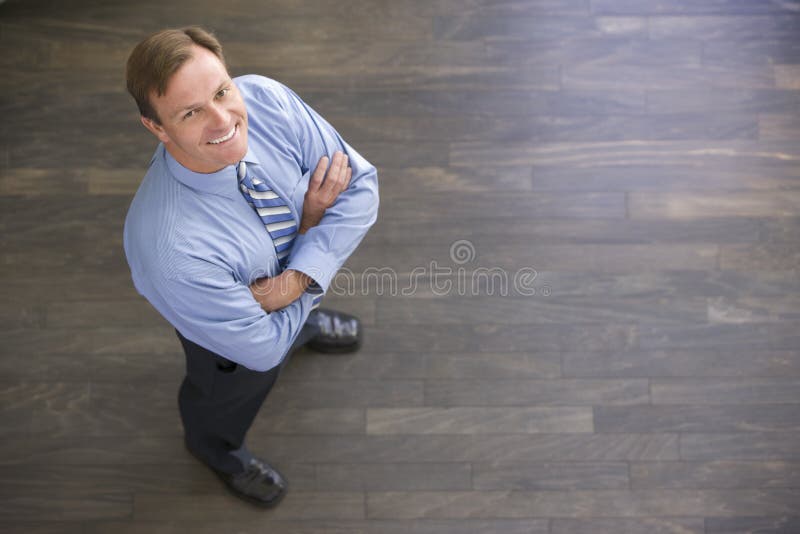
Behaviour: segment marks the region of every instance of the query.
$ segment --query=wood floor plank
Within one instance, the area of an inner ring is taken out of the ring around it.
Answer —
[[[745,112],[759,114],[779,114],[797,105],[800,97],[796,91],[777,89],[722,89],[718,88],[699,92],[690,89],[676,90],[655,89],[646,91],[646,111],[656,113],[667,108],[674,113],[711,112]]]
[[[472,469],[470,464],[462,463],[434,463],[428,462],[415,464],[411,463],[395,464],[318,464],[316,470],[318,489],[324,491],[439,491],[472,489]]]
[[[787,247],[781,243],[762,242],[755,244],[724,244],[720,246],[719,255],[719,264],[721,269],[727,270],[752,271],[760,269],[767,270],[780,270],[791,269],[798,264],[800,256],[795,249]]]
[[[369,380],[446,379],[463,379],[554,378],[561,375],[560,355],[556,352],[532,353],[473,353],[469,352],[449,353],[420,353],[414,354],[392,353],[369,353],[362,351],[353,355],[344,355],[332,360],[329,356],[314,354],[308,350],[294,355],[283,372],[281,380],[291,382],[334,380]]]
[[[373,118],[342,118],[334,117],[330,120],[344,135],[358,143],[372,140],[391,142],[436,141],[445,140],[455,142],[477,141],[498,143],[528,141],[532,143],[568,141],[585,141],[617,139],[675,139],[699,137],[714,139],[756,139],[759,135],[760,118],[752,114],[732,113],[724,115],[696,115],[622,116],[596,115],[551,116],[527,116],[488,118],[483,116],[465,117],[386,117],[381,125],[376,125]]]
[[[748,165],[796,161],[800,160],[800,150],[794,143],[785,141],[754,141],[746,140],[704,141],[700,147],[696,141],[656,141],[631,140],[599,143],[549,143],[545,144],[509,143],[499,146],[478,142],[460,142],[451,144],[450,157],[453,166],[493,165],[500,166],[541,165],[591,165],[600,167],[610,165],[643,165],[688,164],[701,165],[713,168],[719,165],[729,166]]]
[[[197,521],[189,520],[178,523],[171,521],[139,521],[119,522],[105,521],[88,523],[85,527],[85,534],[104,534],[111,531],[121,534],[138,534],[145,532],[152,534],[217,534],[232,527],[242,534],[256,533],[266,530],[288,534],[448,534],[454,532],[466,534],[548,534],[549,521],[545,519],[497,520],[411,520],[405,521],[383,520],[299,520],[266,518],[262,515],[259,519]],[[60,531],[43,531],[43,534],[53,534]]]
[[[797,439],[800,435],[796,431],[786,432],[751,433],[747,432],[681,434],[680,441],[681,458],[686,460],[709,461],[717,459],[740,460],[771,460],[794,459],[800,458],[800,450]]]
[[[133,328],[121,327],[111,328],[101,327],[77,331],[70,329],[58,329],[38,330],[18,329],[4,334],[5,350],[9,354],[23,355],[40,353],[57,354],[83,354],[87,353],[100,354],[140,354],[144,352],[156,355],[174,354],[179,347],[179,342],[173,329],[162,326]]]
[[[489,40],[485,46],[488,58],[501,64],[513,63],[535,66],[561,65],[565,68],[592,69],[603,66],[609,69],[629,69],[644,75],[649,73],[653,76],[658,76],[656,67],[660,68],[663,76],[665,70],[681,68],[691,70],[701,67],[703,43],[697,39],[667,39],[653,40],[642,36],[632,37],[625,35],[582,35],[571,39],[538,41],[534,39],[511,41],[499,41]],[[598,85],[582,87],[568,87],[562,70],[562,88],[569,90],[590,90],[607,92],[608,86],[602,85],[617,81],[608,74],[597,77]],[[640,91],[648,88],[631,79],[627,90]],[[674,81],[663,85],[672,88]]]
[[[727,405],[750,404],[791,404],[800,402],[800,380],[782,377],[768,378],[706,378],[701,379],[685,378],[667,379],[663,378],[651,380],[651,392],[653,404],[704,404]]]
[[[166,496],[162,494],[140,492],[134,495],[134,510],[133,519],[145,521],[195,521],[199,520],[226,521],[253,521],[264,516],[264,510],[256,507],[241,507],[236,497],[224,492],[217,492],[205,494],[182,494]],[[270,513],[270,519],[317,520],[346,520],[363,519],[365,515],[364,494],[356,492],[298,492],[288,492],[280,506]]]
[[[608,519],[604,518],[582,519],[553,519],[551,525],[551,534],[617,534],[621,533],[630,534],[705,534],[703,518],[648,518],[624,519]]]
[[[325,380],[347,381],[386,380],[403,380],[424,379],[426,375],[426,356],[422,354],[382,353],[362,351],[352,354],[344,354],[335,358],[308,350],[302,349],[293,355],[282,371],[281,382],[295,383],[308,381],[321,382]],[[291,388],[292,384],[286,386]]]
[[[798,321],[787,321],[785,322],[768,324],[769,337],[771,348],[778,349],[792,349],[797,350],[800,346],[800,336],[798,333]]]
[[[99,521],[85,524],[83,534],[104,534],[110,532],[121,534],[139,534],[145,532],[152,534],[216,534],[231,529],[235,532],[243,534],[257,533],[266,530],[288,534],[369,534],[368,523],[360,520],[308,520],[274,519],[248,515],[248,519],[235,519],[187,520],[176,522],[168,519],[158,520]]]
[[[321,90],[301,92],[300,96],[325,116],[371,117],[375,119],[386,116],[497,117],[516,117],[537,115],[554,116],[631,115],[643,114],[646,110],[645,91],[623,91],[611,93],[601,91],[527,90],[473,88],[442,91],[411,88],[402,89],[349,91],[345,93]],[[795,95],[790,91],[773,91],[784,95],[787,103],[796,102]],[[774,108],[756,108],[741,110],[753,112],[763,109],[778,109]],[[758,95],[766,100],[769,95]]]
[[[369,518],[396,519],[425,518],[511,518],[534,517],[620,517],[721,516],[744,517],[756,515],[779,515],[792,513],[797,501],[797,490],[768,490],[595,490],[528,492],[397,492],[385,493],[371,492],[367,494],[367,513]]]
[[[779,64],[774,66],[774,72],[776,87],[780,89],[791,89],[795,90],[800,88],[800,69],[798,65],[788,64]]]
[[[768,323],[749,323],[747,324],[704,324],[688,326],[659,326],[641,325],[638,329],[640,347],[647,349],[709,349],[732,350],[747,348],[753,350],[760,350],[778,348],[772,338]]]
[[[800,205],[800,195],[793,191],[761,193],[757,192],[712,194],[696,192],[690,194],[680,193],[658,193],[658,195],[634,192],[629,195],[629,211],[631,218],[650,218],[667,219],[680,218],[729,217],[733,216],[746,217],[771,217],[792,216],[796,214]]]
[[[396,353],[367,353],[340,357],[333,361],[330,357],[305,351],[293,357],[282,375],[282,381],[292,382],[327,379],[336,380],[363,380],[370,379],[397,380],[430,378],[434,379],[505,378],[552,378],[560,376],[560,358],[557,352],[533,353],[436,353],[411,355]]]
[[[654,0],[591,0],[592,12],[596,14],[633,15],[710,15],[719,14],[742,15],[750,16],[754,15],[775,14],[775,15],[790,14],[794,11],[797,4],[795,0],[784,2],[751,3],[747,2],[743,3],[735,0],[716,0],[700,3],[693,2],[689,0],[678,0],[667,4]]]
[[[797,118],[789,116],[777,115],[771,115],[763,114],[759,116],[759,139],[778,139],[797,138],[800,133],[800,123]]]
[[[797,321],[800,317],[798,317],[798,300],[793,294],[782,297],[745,297],[732,299],[723,297],[707,299],[708,305],[708,321],[712,323],[762,323],[766,322],[775,323]]]
[[[371,408],[367,410],[367,433],[373,435],[398,434],[471,434],[498,433],[558,433],[593,432],[592,414],[590,409],[571,407],[514,407],[506,408],[466,407],[460,406],[451,408]]]
[[[501,519],[497,520],[421,520],[397,521],[369,520],[369,534],[447,534],[453,532],[469,534],[544,534],[548,532],[549,522],[543,519],[511,520]]]
[[[682,404],[667,406],[598,406],[594,408],[594,423],[597,432],[642,432],[663,433],[678,432],[691,433],[714,432],[724,433],[733,432],[748,432],[797,431],[800,427],[800,413],[793,405],[781,404],[728,406]]]
[[[743,486],[754,488],[788,488],[797,487],[800,479],[800,464],[795,462],[775,461],[766,462],[722,461],[713,461],[709,462],[663,462],[653,463],[635,462],[630,464],[630,486],[635,489],[680,488],[734,489]]]
[[[507,271],[497,270],[497,266],[486,266],[460,271],[449,265],[450,271],[445,268],[446,257],[440,255],[441,263],[423,265],[429,273],[410,271],[406,273],[376,268],[378,247],[365,246],[362,255],[366,260],[375,259],[376,263],[366,266],[362,272],[355,272],[356,262],[349,263],[334,279],[329,290],[332,294],[344,298],[351,296],[374,296],[378,299],[399,297],[415,299],[436,299],[448,296],[464,296],[515,295],[528,297],[564,299],[591,298],[662,298],[669,299],[706,297],[714,309],[730,302],[735,303],[740,292],[753,296],[756,302],[759,298],[775,298],[778,303],[798,287],[798,273],[790,270],[762,271],[707,271],[699,269],[675,269],[632,272],[607,272],[580,270],[554,270],[535,269],[535,273],[528,271],[519,271],[517,265]],[[529,272],[532,280],[517,278],[518,282],[526,282],[524,286],[513,286],[514,275]],[[470,241],[482,249],[491,245],[481,243],[488,237],[475,235]],[[448,247],[439,245],[439,255],[461,239],[454,239]],[[533,291],[522,294],[521,287]],[[714,322],[724,322],[721,315]],[[478,288],[473,289],[473,276]],[[494,287],[488,284],[494,280]]]
[[[10,420],[19,422],[15,425],[7,427],[4,431],[22,435],[29,433],[40,435],[47,433],[52,436],[65,436],[156,435],[177,435],[180,431],[180,424],[177,418],[177,408],[174,398],[178,381],[146,385],[140,384],[69,382],[3,383],[4,410]],[[137,400],[143,403],[137,411],[129,411],[124,408]]]
[[[183,376],[185,358],[177,346],[174,353],[157,356],[148,353],[138,354],[64,354],[56,356],[38,354],[26,356],[24,367],[12,358],[0,359],[0,373],[4,380],[18,382],[82,382],[88,379],[92,382],[111,382],[116,383],[133,381],[174,383],[175,379]]]
[[[5,499],[4,505],[0,510],[0,518],[4,523],[42,521],[64,521],[126,519],[130,517],[133,511],[133,500],[131,494],[127,493],[113,494],[99,494],[88,497],[84,496],[75,497],[67,494],[56,494],[55,497],[16,496]]]
[[[769,517],[734,518],[714,517],[705,519],[706,534],[753,534],[757,533],[772,534],[787,534],[796,531],[800,528],[800,518],[795,514],[791,516]]]
[[[50,521],[16,521],[10,522],[4,525],[4,534],[84,534],[83,523],[77,520],[72,522]]]
[[[258,416],[251,428],[248,435],[255,437],[261,435],[284,434],[336,434],[363,433],[365,429],[365,417],[364,410],[356,408],[296,408],[282,409],[276,408]]]
[[[473,489],[485,491],[498,490],[526,491],[551,490],[605,489],[625,489],[629,487],[628,465],[624,463],[587,463],[570,464],[473,464]]]
[[[442,245],[396,246],[363,247],[357,256],[352,256],[345,266],[352,273],[375,272],[386,267],[408,279],[411,273],[434,275],[451,275],[460,268],[469,274],[476,270],[501,269],[509,281],[523,268],[537,271],[589,271],[597,273],[649,273],[667,270],[714,270],[721,251],[730,252],[723,258],[725,269],[750,271],[742,260],[732,259],[732,248],[741,245],[720,245],[703,243],[634,244],[630,245],[608,244],[589,244],[582,246],[538,244],[523,240],[519,245],[501,244],[484,239],[482,243],[472,243],[476,254],[471,262],[454,265],[450,252],[455,242]],[[783,257],[769,263],[764,262],[765,270],[789,270],[790,257],[784,252]],[[745,250],[743,254],[749,255],[751,251]]]
[[[425,384],[425,406],[560,406],[615,405],[625,405],[646,404],[650,402],[649,381],[640,379],[619,380],[589,379],[499,380],[481,381],[453,380],[428,380]]]
[[[494,16],[478,15],[470,13],[446,17],[434,17],[434,39],[453,41],[481,39],[494,40],[528,40],[543,41],[558,40],[565,41],[576,37],[597,36],[608,35],[604,30],[610,26],[610,21],[603,25],[597,24],[594,17],[580,16]],[[638,24],[628,23],[626,35],[643,36],[647,34],[645,19],[641,18]],[[618,31],[611,34],[617,35]]]
[[[762,64],[751,65],[746,71],[738,64],[732,65],[723,60],[714,64],[699,65],[695,64],[682,65],[674,64],[666,67],[659,65],[648,65],[644,66],[623,64],[614,66],[585,64],[567,68],[562,74],[564,87],[573,90],[647,90],[659,88],[679,89],[694,88],[769,89],[782,87],[776,83],[773,69]]]
[[[216,490],[220,483],[211,471],[195,464],[173,463],[165,462],[161,464],[120,465],[8,465],[0,467],[0,473],[10,485],[0,490],[0,494],[5,499],[12,498],[19,492],[45,500],[51,495],[56,494],[70,495],[74,498],[85,498],[89,500],[98,495],[135,492],[176,493],[208,492]]]
[[[560,356],[555,352],[534,351],[518,353],[476,353],[464,352],[456,354],[443,353],[426,355],[426,379],[468,379],[485,378],[492,379],[515,378],[521,379],[528,378],[555,378],[561,375]]]
[[[699,296],[718,297],[735,296],[742,292],[750,295],[777,297],[793,292],[800,281],[799,277],[791,271],[756,271],[667,269],[654,271],[641,271],[629,273],[606,273],[595,271],[550,271],[538,269],[538,279],[550,287],[550,295],[556,297],[567,297],[590,296],[606,298],[610,295],[625,297],[679,296],[684,297]]]
[[[750,190],[761,193],[763,189],[774,188],[779,190],[792,188],[797,181],[797,177],[800,173],[796,165],[778,163],[774,165],[756,164],[734,166],[729,164],[716,164],[711,168],[704,168],[700,165],[677,162],[665,162],[659,166],[620,163],[616,164],[610,163],[600,168],[562,165],[556,166],[533,166],[533,190],[538,191],[603,191],[656,192],[673,193],[677,190],[687,192],[724,192],[728,190]],[[691,226],[696,231],[709,221],[694,219]],[[741,224],[750,219],[729,217],[727,219]],[[660,233],[654,230],[655,237]],[[668,218],[665,223],[673,222]]]
[[[782,65],[786,64],[790,67],[797,62],[800,57],[800,45],[792,38],[769,38],[764,38],[734,42],[724,41],[718,41],[710,42],[704,50],[704,55],[707,61],[717,64],[743,65],[750,66],[764,64]],[[776,80],[775,86],[780,89],[782,85],[775,68],[773,70]]]
[[[474,12],[495,15],[518,15],[529,16],[547,14],[569,16],[586,15],[590,13],[590,5],[582,0],[537,0],[533,2],[526,2],[486,0],[471,0],[464,2],[457,0],[433,0],[432,5],[437,6],[433,14],[440,15],[447,13],[460,12],[470,13]]]
[[[470,192],[474,193],[487,192],[500,192],[531,191],[531,167],[510,168],[499,174],[491,169],[482,168],[460,171],[455,171],[448,167],[434,166],[426,167],[416,166],[403,168],[382,168],[380,176],[381,182],[381,195],[387,194],[391,196],[413,196],[423,191],[438,192]]]
[[[678,459],[678,435],[653,433],[620,433],[608,434],[586,433],[557,433],[553,434],[416,434],[329,436],[271,436],[261,440],[262,446],[277,461],[296,459],[296,451],[303,450],[303,461],[324,463],[466,462],[480,462],[484,463],[579,462],[585,461],[608,462],[641,460],[646,461],[672,461]]]
[[[637,342],[637,329],[636,325],[620,324],[596,325],[592,324],[574,325],[521,325],[483,324],[467,326],[463,325],[444,325],[435,329],[430,325],[424,329],[414,325],[394,324],[385,324],[375,327],[370,337],[364,340],[364,349],[373,351],[394,352],[401,350],[413,351],[422,344],[431,353],[461,351],[496,353],[501,352],[522,352],[534,350],[553,351],[566,351],[589,350],[594,351],[631,349]]]
[[[386,219],[411,218],[421,217],[429,220],[434,217],[447,217],[464,218],[477,211],[492,206],[503,207],[492,215],[512,218],[521,217],[549,217],[606,218],[621,219],[625,216],[624,198],[621,194],[607,193],[497,193],[478,196],[471,194],[431,194],[426,199],[410,198],[399,198],[384,210]]]
[[[370,406],[414,406],[421,405],[423,401],[423,383],[418,380],[388,380],[377,382],[372,380],[312,381],[307,380],[301,383],[295,382],[277,383],[270,394],[270,405],[285,408],[310,408],[335,407],[362,408]]]
[[[700,17],[695,17],[683,15],[665,16],[658,16],[650,18],[649,35],[653,38],[680,37],[693,38],[699,36],[705,40],[714,41],[727,39],[734,40],[749,40],[762,38],[765,34],[775,38],[789,38],[800,29],[800,18],[796,14],[785,13],[781,14],[747,15],[740,14],[730,15],[712,15]]]
[[[666,377],[743,377],[747,379],[759,377],[800,377],[800,352],[788,350],[783,351],[761,350],[738,350],[734,347],[729,350],[699,349],[690,348],[681,350],[646,350],[595,352],[568,352],[563,354],[563,377],[605,377],[609,378]]]
[[[126,272],[108,273],[102,277],[90,274],[69,274],[65,273],[57,279],[42,279],[34,274],[26,274],[15,277],[15,283],[0,288],[0,295],[5,302],[27,299],[31,302],[44,303],[57,291],[59,295],[58,303],[65,303],[79,301],[102,301],[109,298],[112,293],[117,300],[129,301],[140,298],[132,283],[130,273]]]
[[[705,320],[708,314],[708,303],[703,299],[682,298],[678,299],[605,299],[600,305],[593,299],[538,297],[522,297],[512,288],[508,287],[509,296],[499,299],[503,286],[500,278],[493,282],[485,276],[488,296],[481,296],[478,284],[484,281],[474,276],[464,292],[465,296],[456,295],[452,296],[444,295],[437,299],[424,299],[425,307],[420,310],[420,299],[410,298],[381,299],[377,305],[377,323],[431,324],[474,324],[481,321],[511,324],[568,323],[634,322],[639,323],[694,323]]]
[[[758,37],[750,39],[722,39],[706,42],[704,48],[704,61],[717,65],[745,66],[750,67],[766,64],[796,64],[800,55],[800,44],[790,37],[782,37],[778,34],[773,38]]]

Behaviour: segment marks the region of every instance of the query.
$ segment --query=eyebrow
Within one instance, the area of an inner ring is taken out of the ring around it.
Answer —
[[[184,107],[180,109],[173,113],[172,118],[176,117],[180,115],[186,111],[199,107],[203,104],[201,103],[195,103],[197,104],[192,104]],[[230,80],[223,81],[214,92],[214,95],[220,91],[233,81],[229,79]]]

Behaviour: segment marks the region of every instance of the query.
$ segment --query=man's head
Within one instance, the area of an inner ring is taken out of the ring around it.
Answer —
[[[214,36],[200,28],[193,27],[177,30],[164,30],[150,36],[136,46],[128,59],[126,72],[128,89],[138,105],[143,125],[157,137],[175,159],[190,170],[206,173],[213,172],[242,159],[247,151],[247,113],[243,100],[227,71],[221,46]]]

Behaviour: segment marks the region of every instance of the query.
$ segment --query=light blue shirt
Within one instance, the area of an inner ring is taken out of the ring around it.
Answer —
[[[247,202],[240,191],[234,164],[209,175],[187,170],[159,144],[127,214],[124,231],[124,247],[136,289],[185,337],[216,353],[256,371],[270,370],[281,362],[308,317],[315,296],[309,291],[284,309],[270,313],[263,311],[248,287],[256,278],[277,276],[280,270],[273,242],[255,210]],[[322,156],[341,150],[348,155],[353,175],[349,186],[326,212],[319,225],[297,236],[286,268],[305,272],[326,292],[332,279],[376,220],[379,201],[376,169],[341,138],[333,128],[287,87],[262,76],[248,75],[234,79],[248,110],[248,152],[244,159],[251,174],[265,181],[289,206],[299,224],[310,175]]]

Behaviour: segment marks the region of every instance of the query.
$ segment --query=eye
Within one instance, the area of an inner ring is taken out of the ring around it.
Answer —
[[[224,88],[219,91],[216,96],[217,96],[218,99],[220,99],[224,97],[230,92],[230,88]]]
[[[189,110],[183,117],[183,119],[187,119],[190,118],[195,115],[196,111],[197,110]]]

